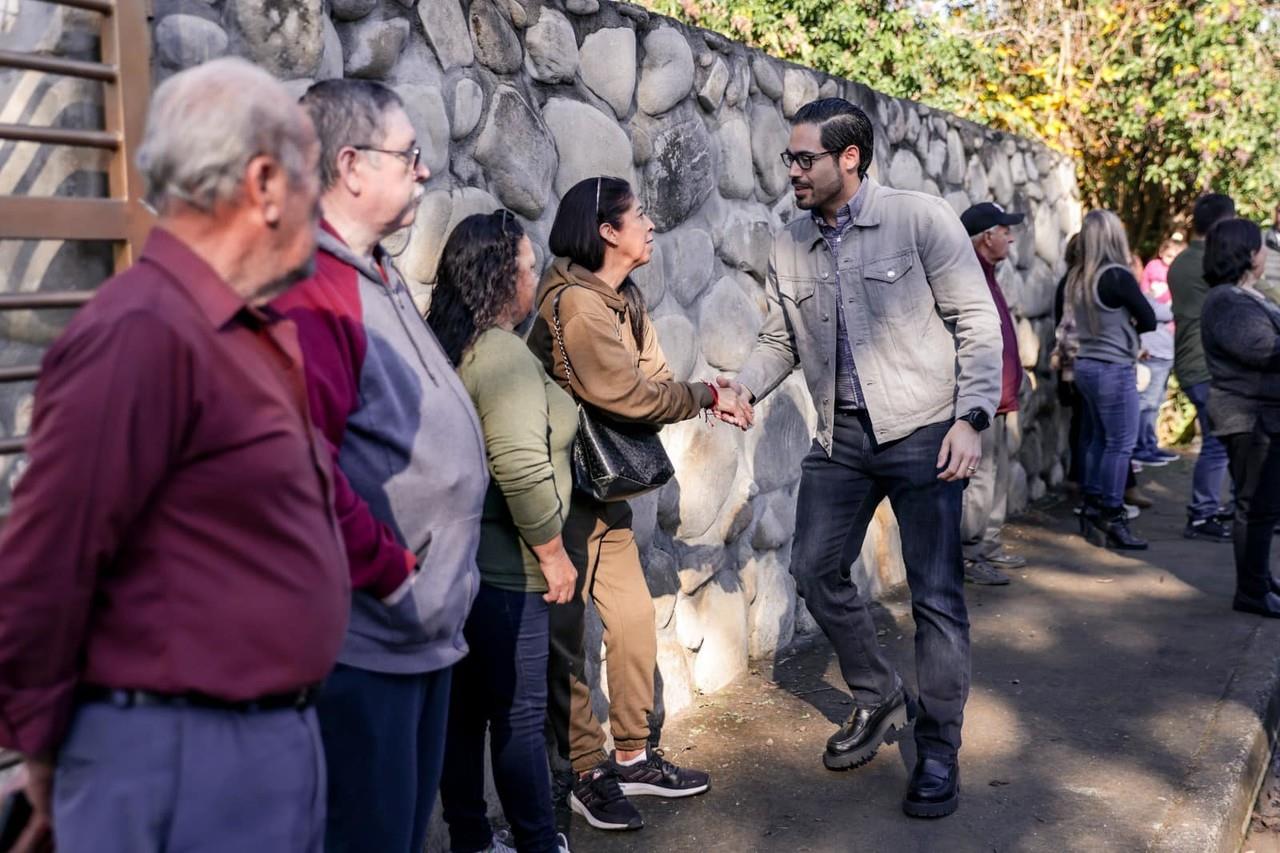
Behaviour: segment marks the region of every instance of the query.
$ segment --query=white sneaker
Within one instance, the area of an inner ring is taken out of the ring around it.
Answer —
[[[558,853],[570,853],[568,842],[566,836],[562,833],[557,833],[557,847]]]

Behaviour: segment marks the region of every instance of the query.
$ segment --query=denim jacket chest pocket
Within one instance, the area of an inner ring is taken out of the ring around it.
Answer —
[[[888,318],[905,318],[914,316],[925,302],[924,298],[928,285],[921,266],[913,250],[908,250],[867,262],[863,270],[863,285],[868,297],[869,308],[878,316]]]
[[[822,334],[821,329],[830,319],[832,295],[824,284],[829,284],[829,278],[825,282],[820,275],[814,276],[807,275],[795,276],[779,276],[778,281],[783,310],[791,317],[799,339]]]

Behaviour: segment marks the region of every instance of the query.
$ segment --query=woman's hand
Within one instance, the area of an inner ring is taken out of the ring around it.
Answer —
[[[754,421],[754,410],[749,401],[750,395],[741,384],[723,377],[717,377],[716,384],[717,399],[712,408],[716,416],[721,420],[745,430],[752,426]]]
[[[548,585],[548,591],[543,597],[546,602],[553,604],[565,604],[572,600],[576,590],[577,572],[563,546],[563,542],[561,536],[557,536],[549,542],[538,546],[531,546],[538,560],[540,569]]]

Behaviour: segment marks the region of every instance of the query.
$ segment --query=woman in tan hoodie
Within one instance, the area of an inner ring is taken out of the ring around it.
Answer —
[[[552,608],[548,712],[560,757],[572,764],[573,776],[556,778],[557,813],[564,829],[568,814],[563,800],[597,829],[639,829],[644,822],[626,795],[689,796],[707,791],[710,777],[704,772],[678,768],[649,747],[649,718],[653,709],[656,638],[653,607],[632,529],[632,513],[626,501],[601,503],[575,491],[563,533],[565,546],[578,570],[580,591],[570,603]],[[707,410],[745,428],[751,418],[750,406],[728,390],[705,383],[674,380],[631,272],[650,261],[654,227],[627,181],[605,176],[582,181],[565,193],[551,229],[550,250],[557,258],[541,280],[529,345],[549,374],[577,400],[617,420],[659,425],[690,419]],[[589,594],[603,622],[614,756],[606,753],[604,732],[594,716],[584,670],[584,601]],[[559,322],[571,373],[566,369],[554,331],[553,312],[558,297]]]

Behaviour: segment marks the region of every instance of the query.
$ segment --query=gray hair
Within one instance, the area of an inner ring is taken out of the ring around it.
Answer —
[[[403,109],[403,102],[399,95],[388,87],[375,81],[358,79],[331,79],[314,83],[299,100],[311,117],[321,144],[321,185],[326,191],[338,181],[337,158],[342,148],[349,146],[379,146],[385,137],[385,117],[393,109]]]
[[[254,157],[266,155],[279,162],[293,184],[304,177],[309,165],[307,156],[315,138],[286,88],[267,72],[240,58],[220,58],[175,74],[157,88],[151,101],[146,129],[135,159],[146,181],[146,202],[159,212],[174,198],[208,213],[216,204],[237,198],[246,167]]]

